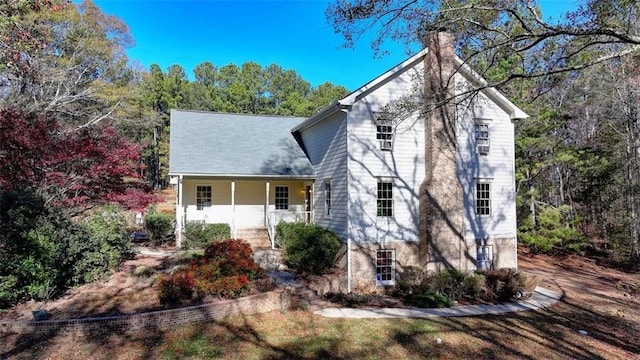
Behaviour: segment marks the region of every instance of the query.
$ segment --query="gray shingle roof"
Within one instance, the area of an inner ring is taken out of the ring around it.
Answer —
[[[309,176],[315,174],[310,163],[290,133],[290,129],[302,122],[306,118],[258,115],[229,114],[180,110],[171,110],[170,147],[170,174],[246,175],[265,176]]]

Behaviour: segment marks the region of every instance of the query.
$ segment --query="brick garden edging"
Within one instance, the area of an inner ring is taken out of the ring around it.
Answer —
[[[24,334],[53,331],[78,333],[100,331],[119,331],[127,333],[154,330],[166,330],[182,324],[188,324],[213,320],[219,320],[229,316],[242,315],[249,315],[277,310],[283,311],[289,308],[291,297],[287,290],[278,290],[249,296],[238,299],[220,302],[137,314],[64,320],[28,321],[14,321],[0,322],[0,333],[9,333]]]

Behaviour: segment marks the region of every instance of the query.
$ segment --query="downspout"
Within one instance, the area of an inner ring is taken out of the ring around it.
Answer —
[[[349,141],[348,141],[350,137],[349,118],[348,114],[352,107],[347,105],[342,105],[338,103],[337,106],[345,113],[346,129],[345,139],[346,145],[346,153],[347,159],[346,174],[347,206],[347,229],[346,227],[347,238],[347,293],[352,293],[353,289],[352,280],[351,250],[352,246],[352,240],[350,228],[350,221],[349,221],[351,205],[350,201],[349,190],[350,183],[349,180],[349,174],[348,172],[349,166],[348,162],[349,158]]]

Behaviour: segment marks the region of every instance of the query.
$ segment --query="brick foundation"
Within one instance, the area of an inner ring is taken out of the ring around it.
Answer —
[[[15,333],[22,334],[54,331],[72,333],[88,333],[98,331],[108,331],[130,333],[145,331],[166,330],[179,325],[218,320],[229,316],[242,315],[249,315],[277,310],[285,310],[289,308],[291,297],[284,289],[250,296],[234,300],[229,300],[221,302],[131,315],[65,320],[30,321],[16,321],[0,322],[0,333]]]

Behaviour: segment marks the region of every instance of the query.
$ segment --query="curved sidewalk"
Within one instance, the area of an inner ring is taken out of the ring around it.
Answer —
[[[546,307],[555,303],[561,298],[560,294],[537,286],[531,298],[515,302],[496,305],[462,305],[449,308],[434,309],[420,308],[329,308],[314,311],[314,314],[330,318],[416,318],[449,317],[474,316],[490,314],[497,314],[521,311],[533,310]]]

